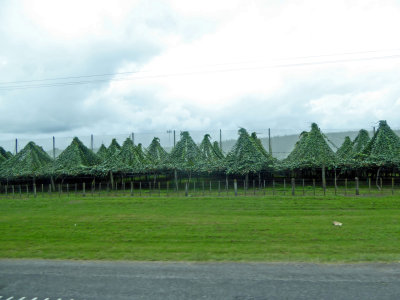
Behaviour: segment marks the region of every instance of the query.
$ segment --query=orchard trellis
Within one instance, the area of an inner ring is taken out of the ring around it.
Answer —
[[[379,126],[371,140],[366,130],[361,129],[353,142],[348,136],[338,149],[321,131],[315,122],[311,126],[311,130],[302,132],[294,148],[285,160],[279,161],[266,151],[256,133],[249,134],[244,128],[239,129],[237,142],[228,153],[224,153],[217,141],[212,142],[210,135],[206,134],[198,146],[187,131],[181,132],[180,139],[169,154],[161,145],[159,140],[156,136],[147,148],[143,148],[141,144],[135,145],[131,138],[127,138],[121,147],[115,138],[107,148],[103,143],[96,154],[83,144],[78,138],[74,138],[70,145],[54,160],[41,147],[30,141],[18,154],[14,155],[0,147],[0,178],[2,182],[15,180],[24,181],[49,180],[55,190],[55,180],[62,183],[66,178],[72,180],[83,176],[92,180],[106,180],[114,189],[115,175],[123,181],[126,177],[134,178],[140,176],[154,176],[154,181],[174,179],[176,189],[178,189],[178,178],[186,179],[189,184],[193,176],[212,177],[229,176],[233,178],[245,177],[245,187],[248,187],[249,176],[261,178],[262,171],[278,178],[286,176],[308,178],[321,178],[323,187],[326,187],[326,176],[338,176],[362,176],[375,177],[378,188],[382,174],[393,176],[398,173],[400,162],[400,139],[391,129],[385,121],[380,121]]]

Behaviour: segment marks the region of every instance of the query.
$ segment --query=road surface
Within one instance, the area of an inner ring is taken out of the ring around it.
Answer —
[[[400,264],[370,264],[336,265],[289,263],[184,263],[162,262],[116,262],[82,261],[20,260],[0,260],[0,300],[53,300],[111,299],[115,300],[136,299],[216,299],[252,300],[269,299],[400,299]]]

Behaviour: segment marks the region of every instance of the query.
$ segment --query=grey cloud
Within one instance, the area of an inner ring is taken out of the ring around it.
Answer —
[[[75,45],[53,40],[38,28],[31,25],[28,20],[15,20],[11,29],[8,21],[22,12],[15,3],[5,6],[0,16],[4,16],[9,12],[11,16],[0,21],[0,39],[2,43],[0,57],[8,63],[0,68],[0,82],[95,74],[113,73],[126,63],[134,63],[140,66],[165,49],[161,37],[177,30],[184,31],[186,27],[200,21],[183,21],[165,5],[151,7],[147,2],[142,2],[130,15],[118,32],[98,37],[87,37],[87,41],[77,41]],[[0,91],[0,111],[3,116],[0,121],[0,131],[4,134],[23,134],[58,133],[85,130],[84,128],[99,128],[98,124],[111,124],[122,129],[128,124],[132,127],[136,125],[135,120],[123,121],[108,103],[111,99],[104,99],[95,107],[84,107],[83,102],[97,91],[103,91],[109,82],[105,81],[97,84],[5,91]],[[147,119],[143,115],[158,103],[152,96],[145,93],[131,94],[125,100],[132,109],[142,113],[142,118],[151,123],[151,113]],[[82,79],[71,79],[76,82]]]

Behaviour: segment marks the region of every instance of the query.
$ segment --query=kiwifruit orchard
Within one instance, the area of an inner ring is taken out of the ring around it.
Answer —
[[[350,189],[366,188],[380,191],[383,186],[390,186],[392,191],[398,185],[400,157],[400,139],[385,121],[380,121],[379,126],[371,138],[366,130],[361,129],[353,141],[347,136],[340,147],[336,147],[314,122],[309,130],[299,134],[299,138],[290,154],[282,161],[272,156],[271,149],[266,150],[255,133],[249,133],[243,128],[238,131],[238,137],[234,146],[228,153],[224,153],[217,142],[212,143],[210,137],[207,133],[200,144],[196,144],[188,131],[181,132],[179,140],[169,153],[161,146],[159,138],[155,137],[147,148],[133,143],[132,139],[128,138],[121,145],[114,139],[108,147],[102,144],[96,154],[75,137],[70,145],[55,159],[51,158],[40,145],[30,142],[18,153],[14,155],[0,147],[0,193],[4,195],[41,192],[106,191],[125,191],[137,194],[142,192],[165,194],[180,191],[186,194],[213,192],[220,194],[238,189],[239,193],[256,194],[284,192],[310,193],[311,186],[314,192],[322,187],[324,194],[327,189],[344,194]]]

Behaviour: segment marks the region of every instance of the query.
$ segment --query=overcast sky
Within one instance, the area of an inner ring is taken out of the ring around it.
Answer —
[[[319,1],[218,1],[214,0],[190,1],[87,1],[38,1],[0,1],[0,140],[16,137],[28,137],[118,134],[133,132],[164,132],[168,129],[185,130],[232,129],[243,127],[253,130],[270,128],[294,130],[300,132],[316,122],[324,129],[370,129],[379,119],[386,119],[391,127],[400,128],[400,40],[398,36],[400,25],[400,1]],[[109,75],[40,81],[36,80],[95,75]],[[61,86],[40,86],[60,82],[68,84]]]

